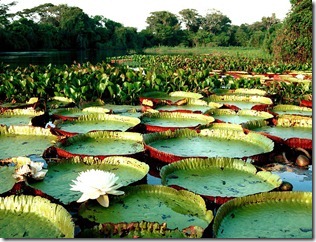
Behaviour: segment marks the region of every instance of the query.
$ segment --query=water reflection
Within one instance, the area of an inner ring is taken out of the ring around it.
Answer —
[[[70,65],[74,63],[84,63],[89,62],[93,64],[104,61],[107,57],[127,55],[127,52],[123,50],[82,50],[80,51],[39,51],[17,52],[0,52],[0,63],[8,64],[14,67],[19,66],[24,67],[30,65],[47,65],[51,63],[54,65],[61,65],[65,64]]]
[[[308,169],[300,168],[293,168],[291,171],[285,170],[272,171],[273,174],[276,174],[281,177],[283,181],[285,181],[290,182],[293,186],[293,191],[303,191],[312,192],[312,165],[308,165]]]

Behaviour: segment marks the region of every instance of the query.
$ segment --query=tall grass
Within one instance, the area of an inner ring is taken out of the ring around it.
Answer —
[[[235,56],[240,57],[255,58],[270,59],[273,57],[268,53],[260,48],[244,47],[191,47],[193,48],[185,47],[174,47],[161,46],[157,47],[148,48],[143,50],[145,54],[151,54],[170,55],[174,54],[197,55],[205,55],[228,56]]]

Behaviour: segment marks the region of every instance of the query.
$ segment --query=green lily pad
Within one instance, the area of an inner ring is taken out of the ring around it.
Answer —
[[[295,105],[281,104],[274,106],[271,111],[272,111],[280,115],[285,114],[290,114],[306,116],[312,116],[312,108],[307,107],[303,107]]]
[[[65,97],[59,96],[54,96],[48,100],[47,105],[50,108],[48,109],[64,108],[68,108],[75,105],[75,101],[73,99]]]
[[[20,195],[22,196],[16,196],[0,197],[0,218],[1,238],[31,238],[33,239],[38,238],[74,238],[74,224],[71,216],[65,208],[60,205],[52,203],[47,199],[37,196]]]
[[[77,119],[73,120],[67,120],[63,121],[59,120],[55,121],[56,128],[60,129],[61,131],[65,131],[69,134],[73,134],[84,133],[92,131],[101,130],[113,130],[126,131],[131,128],[135,126],[141,122],[140,119],[121,115],[99,113],[97,114],[90,114],[81,116]]]
[[[307,238],[311,239],[313,236],[313,211],[312,192],[269,192],[233,199],[220,206],[215,217],[213,227],[214,238],[248,238],[285,238],[298,239]]]
[[[29,184],[33,187],[59,200],[65,204],[78,200],[82,194],[79,192],[70,190],[70,183],[78,177],[78,173],[90,169],[96,169],[113,172],[118,176],[122,185],[126,186],[132,183],[140,180],[145,177],[149,170],[149,166],[145,163],[133,158],[116,156],[108,157],[101,160],[91,157],[80,158],[79,156],[67,159],[63,159],[58,162],[48,162],[48,171],[45,176],[44,180]]]
[[[139,222],[123,223],[111,224],[100,224],[90,229],[85,229],[80,235],[81,238],[128,238],[133,239],[137,238],[150,239],[158,238],[163,239],[172,238],[176,239],[187,238],[201,238],[203,234],[203,228],[196,226],[191,226],[187,228],[181,230],[177,229],[167,229],[166,223],[160,224],[156,222],[148,222],[143,221]]]
[[[227,104],[236,106],[241,109],[250,109],[254,106],[256,105],[263,104],[272,105],[273,103],[271,99],[267,97],[260,96],[254,95],[249,96],[237,95],[210,95],[207,99],[208,101],[221,103],[222,104]]]
[[[185,128],[191,128],[206,127],[210,124],[215,120],[213,117],[201,114],[188,113],[176,112],[158,112],[156,113],[145,113],[140,117],[141,121],[146,127],[147,131],[158,131],[170,129]]]
[[[145,147],[149,152],[150,156],[159,160],[170,163],[174,161],[189,157],[218,157],[241,158],[248,157],[272,151],[274,147],[273,141],[263,135],[254,132],[250,132],[246,134],[241,130],[231,129],[222,129],[210,128],[208,129],[202,129],[199,133],[193,130],[185,129],[181,129],[173,131],[167,131],[154,133],[144,134],[144,139]]]
[[[210,110],[205,113],[212,116],[216,119],[220,120],[224,122],[227,122],[235,124],[241,124],[249,122],[249,121],[258,120],[265,119],[263,120],[269,119],[274,117],[273,115],[267,112],[262,111],[250,110],[241,110],[237,111],[237,112],[231,109],[219,109],[215,110]]]
[[[128,113],[141,112],[142,106],[140,105],[123,105],[107,104],[103,104],[105,105],[101,107],[103,107],[110,110],[111,113],[116,114]]]
[[[159,185],[140,185],[136,186],[124,187],[125,194],[121,196],[114,196],[110,198],[110,206],[105,208],[95,203],[82,204],[79,209],[79,215],[82,217],[101,224],[110,223],[118,223],[125,222],[127,223],[144,221],[149,222],[166,223],[168,229],[177,229],[181,230],[190,226],[198,226],[205,229],[212,220],[213,218],[213,214],[211,210],[207,210],[205,202],[202,197],[191,192],[183,190],[179,192],[175,189]]]
[[[40,111],[36,111],[33,109],[9,109],[0,114],[0,124],[7,125],[7,126],[14,125],[29,125],[33,117],[44,114],[44,112]]]
[[[156,108],[156,110],[163,111],[177,111],[182,110],[195,112],[199,112],[203,113],[210,109],[216,109],[221,107],[223,105],[218,103],[213,102],[209,102],[209,103],[203,100],[199,99],[188,98],[186,103],[182,105],[161,105]]]
[[[248,95],[265,96],[267,94],[266,91],[258,89],[239,88],[238,88],[236,89],[215,89],[213,92],[217,95]]]
[[[94,106],[96,107],[88,107],[82,108],[84,109],[74,107],[70,108],[63,108],[53,109],[51,112],[52,116],[58,119],[68,120],[68,119],[72,120],[76,119],[81,116],[91,114],[100,114],[98,113],[104,114],[109,113],[112,111],[104,107]]]
[[[51,130],[39,127],[35,127],[26,125],[17,125],[15,126],[0,126],[0,146],[2,150],[0,154],[0,160],[2,159],[19,156],[26,156],[31,154],[42,155],[45,150],[55,142],[59,139],[49,131]]]
[[[16,181],[13,177],[13,175],[15,171],[15,167],[11,166],[0,166],[0,194],[4,193],[12,189],[12,188],[16,182]]]
[[[163,166],[160,172],[160,175],[162,179],[162,184],[169,186],[175,185],[186,189],[202,196],[221,197],[240,197],[257,193],[270,191],[280,186],[283,180],[278,176],[266,171],[258,171],[252,164],[244,162],[243,160],[220,157],[218,158],[188,158]]]
[[[171,92],[170,94],[164,93],[166,92],[152,91],[154,92],[150,92],[142,93],[140,97],[139,98],[142,105],[149,106],[153,107],[159,104],[167,104],[172,105],[170,104],[175,104],[180,105],[178,104],[182,102],[186,103],[188,98],[190,98],[199,99],[203,97],[203,95],[192,92],[187,92],[179,91]]]
[[[280,115],[277,120],[277,123],[273,126],[269,126],[264,121],[249,123],[246,128],[250,129],[256,132],[266,133],[270,135],[279,137],[285,140],[294,137],[304,139],[308,139],[312,140],[312,119],[311,117],[292,115]]]
[[[175,92],[171,92],[168,94],[172,97],[183,97],[188,98],[199,99],[203,98],[203,95],[198,93],[193,92],[179,91],[173,91]]]
[[[132,132],[99,131],[82,134],[78,134],[56,143],[55,147],[57,150],[59,157],[65,158],[75,156],[95,156],[100,158],[104,158],[108,156],[122,155],[125,156],[133,155],[144,152],[143,138],[140,133]]]

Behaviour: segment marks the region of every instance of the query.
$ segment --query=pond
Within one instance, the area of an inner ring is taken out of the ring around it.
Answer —
[[[51,63],[55,65],[61,65],[65,64],[70,65],[74,63],[74,62],[79,63],[92,62],[90,63],[95,64],[104,60],[109,57],[121,56],[127,54],[125,50],[82,50],[78,51],[74,50],[66,50],[64,51],[36,51],[14,52],[0,52],[0,63],[9,64],[14,67],[19,66],[27,66],[31,64],[34,65],[47,65]]]

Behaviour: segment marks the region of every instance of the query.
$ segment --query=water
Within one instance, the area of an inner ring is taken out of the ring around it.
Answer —
[[[15,52],[0,52],[0,63],[8,64],[13,67],[19,66],[24,67],[31,65],[46,65],[50,64],[57,65],[61,65],[65,64],[70,65],[74,63],[84,63],[89,62],[93,64],[100,62],[105,61],[107,57],[112,57],[125,55],[128,53],[123,50],[83,50],[79,51],[71,50],[65,51],[37,51]]]

